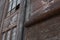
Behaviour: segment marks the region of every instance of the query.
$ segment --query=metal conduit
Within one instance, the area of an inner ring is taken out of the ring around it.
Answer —
[[[26,14],[27,2],[27,0],[25,0],[25,3],[24,12],[23,16],[24,14],[23,19],[23,23],[21,33],[21,40],[24,40],[24,25]]]
[[[20,0],[22,1],[20,7],[21,9],[19,14],[18,23],[17,27],[18,26],[17,32],[17,36],[16,40],[24,40],[24,25],[26,14],[26,10],[27,4],[27,0]]]

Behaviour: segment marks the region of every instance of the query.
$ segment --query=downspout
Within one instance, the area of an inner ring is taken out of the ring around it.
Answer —
[[[26,15],[27,4],[27,0],[25,0],[25,5],[24,9],[25,7],[24,12],[23,23],[21,34],[21,40],[24,40],[24,27],[26,26],[24,26]]]
[[[24,40],[24,25],[26,13],[27,1],[28,0],[21,0],[20,9],[20,13],[18,14],[18,18],[17,29],[17,33],[16,40]]]

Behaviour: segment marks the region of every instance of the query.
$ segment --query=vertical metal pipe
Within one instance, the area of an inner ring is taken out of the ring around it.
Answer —
[[[21,34],[21,40],[24,40],[24,25],[26,14],[26,10],[27,4],[27,0],[25,0],[25,4],[24,13],[23,22]]]
[[[24,24],[25,20],[26,12],[27,0],[22,0],[21,4],[20,5],[20,13],[18,15],[18,19],[17,30],[17,36],[16,40],[24,40]]]

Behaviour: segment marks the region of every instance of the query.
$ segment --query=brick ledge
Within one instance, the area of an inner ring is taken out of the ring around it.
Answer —
[[[58,1],[57,3],[53,5],[53,8],[56,4],[56,7],[47,12],[43,13],[41,13],[41,16],[39,13],[36,15],[30,17],[29,21],[26,21],[24,24],[25,27],[30,27],[30,26],[38,23],[46,20],[55,16],[60,15],[60,3]]]

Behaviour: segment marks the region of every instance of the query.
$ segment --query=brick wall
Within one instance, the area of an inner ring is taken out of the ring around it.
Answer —
[[[50,8],[47,10],[46,9],[47,8],[55,3],[59,1],[60,0],[53,0],[50,2],[49,2],[42,0],[36,0],[38,1],[34,0],[31,0],[31,11],[32,11],[31,15],[33,15],[37,13],[38,12],[40,12],[40,14],[45,10],[46,13],[46,11],[50,10]]]
[[[40,22],[33,25],[33,24],[30,27],[25,28],[25,40],[60,40],[60,14],[53,17],[47,20],[45,20],[43,22]],[[42,14],[41,12],[45,12],[43,10],[48,7],[47,6],[45,6],[41,3],[42,0],[31,0],[31,7],[32,7],[32,15],[29,21],[32,20],[32,18],[38,18],[36,17],[37,14],[39,14],[39,15]],[[49,6],[52,5],[52,7],[47,9],[55,8],[54,9],[58,7],[55,6],[56,3],[55,2],[59,1],[59,0],[54,0],[54,3],[51,3]],[[40,17],[40,16],[39,17],[42,18],[43,16]],[[29,22],[27,24],[29,24]],[[48,5],[48,4],[45,4]],[[35,22],[35,19],[34,22]],[[42,10],[42,9],[44,9]],[[59,4],[59,3],[58,3]],[[53,5],[52,5],[53,4]],[[43,7],[44,6],[44,7]],[[58,6],[59,7],[59,6]],[[41,8],[42,7],[42,8]],[[48,11],[47,12],[48,12]],[[34,14],[33,13],[34,13]],[[48,13],[47,14],[48,14]],[[52,13],[51,14],[52,14]],[[36,14],[36,15],[35,15]],[[47,16],[47,15],[46,16]],[[33,22],[33,21],[32,21]],[[31,22],[30,23],[31,23]]]
[[[34,25],[28,28],[26,28],[26,35],[25,33],[26,40],[60,40],[60,15],[49,19],[45,21]]]

